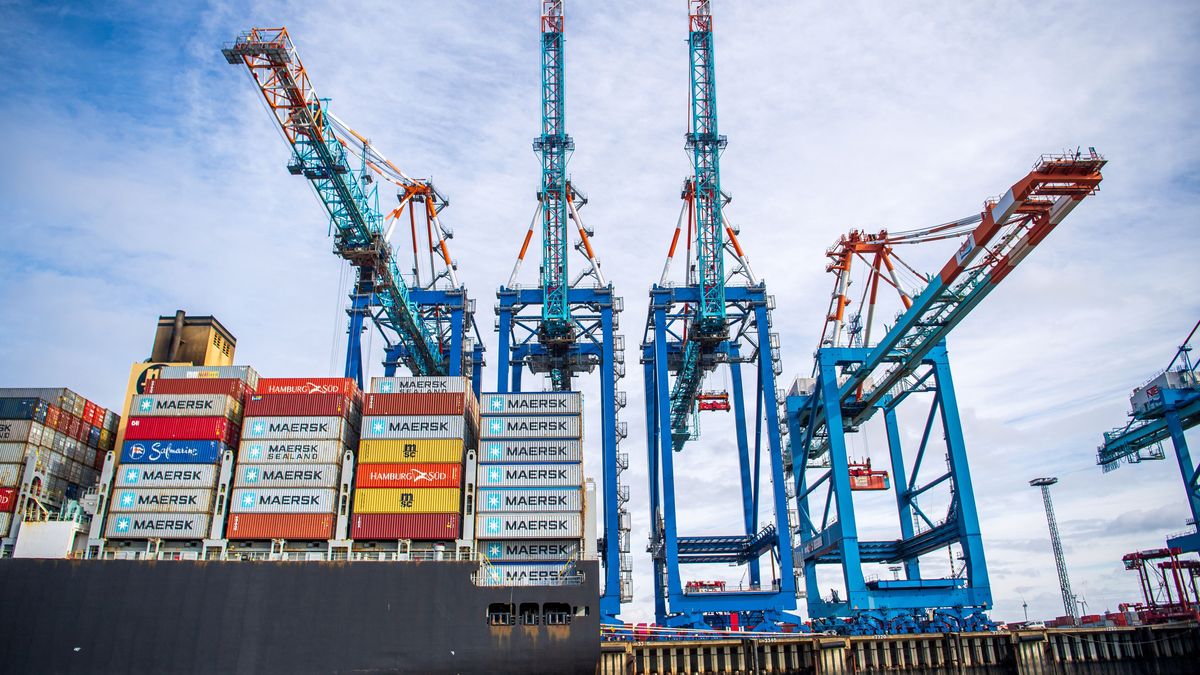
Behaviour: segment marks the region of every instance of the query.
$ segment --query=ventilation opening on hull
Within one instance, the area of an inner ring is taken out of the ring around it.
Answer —
[[[543,607],[544,625],[570,625],[572,616],[571,606],[565,603],[546,603]]]
[[[520,623],[527,626],[534,625],[539,625],[541,622],[541,613],[537,603],[522,603],[520,606]]]
[[[493,603],[489,605],[487,612],[487,621],[489,625],[496,626],[511,626],[515,624],[514,607],[511,603]]]

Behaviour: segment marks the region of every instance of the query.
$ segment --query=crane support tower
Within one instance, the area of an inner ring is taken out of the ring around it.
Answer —
[[[367,321],[373,323],[384,340],[384,373],[390,377],[401,364],[415,376],[471,375],[477,394],[481,383],[484,347],[474,322],[474,304],[459,281],[446,241],[453,233],[441,223],[439,213],[449,203],[429,180],[409,178],[368,142],[329,111],[330,100],[318,97],[286,28],[256,28],[243,33],[221,51],[230,64],[245,66],[293,152],[287,170],[308,179],[329,215],[336,253],[356,269],[355,285],[350,297],[345,375],[363,384],[363,338]],[[409,279],[401,272],[390,238],[408,208],[413,241],[413,264]],[[380,179],[396,185],[399,205],[386,216],[380,209],[378,187]],[[418,208],[425,222],[424,233],[416,222]],[[422,263],[421,247],[428,249],[428,264]],[[359,161],[352,167],[352,155]]]
[[[1106,473],[1124,464],[1149,460],[1161,460],[1166,457],[1161,443],[1169,438],[1172,442],[1184,484],[1190,512],[1190,530],[1172,536],[1167,540],[1168,548],[1177,548],[1184,552],[1200,552],[1200,536],[1197,532],[1197,525],[1200,521],[1200,466],[1192,459],[1184,432],[1200,424],[1200,373],[1195,362],[1190,358],[1191,344],[1200,326],[1199,320],[1177,351],[1169,366],[1157,376],[1133,391],[1130,400],[1131,406],[1130,421],[1124,426],[1105,433],[1097,454],[1097,461]]]
[[[794,483],[798,510],[796,560],[804,571],[808,609],[816,627],[858,634],[972,630],[992,626],[983,611],[991,606],[991,595],[962,428],[946,348],[945,338],[1082,200],[1097,190],[1105,160],[1094,152],[1043,156],[1029,173],[998,199],[987,201],[980,214],[927,229],[874,235],[852,232],[828,252],[836,281],[812,377],[796,379],[787,398],[787,420],[790,428],[787,470]],[[878,413],[882,414],[901,536],[892,540],[866,540],[859,537],[848,455],[849,438]],[[964,242],[936,276],[918,274],[895,255],[895,245],[962,237]],[[895,287],[902,308],[892,324],[876,342],[870,341],[879,285]],[[846,320],[850,266],[855,258],[868,262],[870,275],[860,310]],[[817,569],[839,568],[844,594],[821,595]],[[950,548],[952,572],[944,577],[929,577],[928,553]],[[899,417],[915,409],[922,431],[916,448],[905,442]],[[873,579],[864,573],[863,564],[901,565],[903,579]],[[929,441],[944,437],[945,466],[932,460],[941,453]],[[916,282],[909,291],[898,277],[898,270],[908,270]],[[960,568],[953,558],[956,547],[962,563]],[[946,509],[940,518],[931,505]]]
[[[1030,481],[1030,486],[1040,488],[1043,501],[1060,588],[1065,613],[1073,620],[1074,625],[1079,625],[1079,613],[1074,594],[1071,587],[1065,561],[1061,539],[1054,511],[1049,488],[1058,482],[1057,477],[1044,477]]]
[[[627,436],[627,424],[618,420],[618,411],[626,405],[626,394],[616,388],[624,373],[624,340],[617,333],[622,302],[603,274],[590,240],[594,232],[583,224],[579,212],[587,200],[567,176],[566,165],[574,144],[565,127],[564,66],[564,13],[562,0],[543,0],[541,20],[541,133],[532,144],[542,166],[536,211],[526,233],[508,283],[499,289],[496,309],[499,346],[497,390],[502,393],[522,391],[523,371],[546,376],[553,391],[573,391],[576,375],[599,372],[603,485],[603,533],[598,546],[604,569],[604,585],[600,605],[603,622],[616,624],[621,604],[632,599],[632,571],[629,547],[628,488],[620,484],[620,475],[628,466],[628,454],[618,452],[619,442]],[[542,254],[538,286],[522,287],[516,281],[538,223],[541,222]],[[573,280],[569,272],[572,222],[578,237],[573,247],[586,263]]]
[[[778,336],[771,331],[770,313],[774,303],[763,282],[755,277],[723,209],[730,198],[721,190],[719,157],[727,139],[718,133],[712,19],[709,0],[690,0],[689,32],[691,111],[686,147],[692,158],[692,175],[685,182],[681,195],[683,203],[660,281],[650,289],[650,306],[641,347],[645,381],[651,523],[649,550],[653,559],[656,621],[661,625],[704,628],[737,626],[773,631],[779,624],[798,621],[788,612],[796,607],[796,584],[790,541],[776,378],[781,372]],[[684,462],[686,443],[698,437],[697,416],[704,378],[720,367],[727,369],[731,384],[743,526],[740,534],[681,537],[677,528],[676,462]],[[682,579],[685,565],[720,562],[741,568],[749,583],[740,588],[700,586]],[[682,285],[671,282],[670,271],[686,220],[686,276]],[[778,573],[778,578],[763,580],[763,556]],[[763,492],[761,474],[766,472],[770,488]]]

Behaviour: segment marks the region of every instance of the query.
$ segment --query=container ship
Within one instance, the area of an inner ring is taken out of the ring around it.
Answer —
[[[119,413],[67,389],[0,389],[0,525],[5,531],[0,590],[8,610],[0,621],[1,670],[12,672],[594,672],[600,651],[594,484],[584,475],[582,405],[579,393],[489,394],[475,391],[464,377],[377,377],[362,391],[354,379],[315,377],[266,378],[249,366],[232,365],[236,340],[214,317],[161,317],[150,360],[133,365]]]

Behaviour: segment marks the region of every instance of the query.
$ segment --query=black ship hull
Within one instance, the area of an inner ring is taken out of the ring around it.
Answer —
[[[594,673],[599,659],[598,563],[579,562],[583,585],[480,587],[471,581],[477,562],[271,562],[0,560],[0,596],[6,600],[0,619],[0,672],[30,673]],[[515,625],[498,625],[488,611],[508,607],[515,611]],[[570,608],[566,625],[547,625],[546,609],[554,609],[553,623],[563,622],[562,608]]]

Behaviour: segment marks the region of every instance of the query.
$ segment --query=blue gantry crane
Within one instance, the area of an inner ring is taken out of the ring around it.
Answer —
[[[329,100],[318,97],[285,28],[256,28],[241,34],[221,51],[229,63],[246,67],[293,151],[288,170],[309,180],[329,215],[336,253],[356,269],[355,287],[351,295],[345,374],[363,384],[363,339],[367,320],[375,325],[384,341],[384,373],[390,377],[401,364],[415,375],[471,375],[477,394],[482,377],[483,345],[474,322],[474,304],[459,281],[445,241],[452,235],[440,222],[439,213],[449,203],[430,181],[409,178],[368,142],[329,111]],[[412,275],[407,281],[399,268],[390,239],[406,207],[410,214],[414,252]],[[387,217],[380,209],[377,181],[387,181],[397,186],[399,204]],[[422,279],[415,212],[420,207],[427,223],[422,243],[430,252],[426,276]],[[351,156],[357,156],[358,167],[351,166]]]
[[[795,487],[798,510],[796,560],[804,571],[808,609],[815,628],[860,634],[972,630],[991,626],[984,613],[992,601],[967,457],[945,342],[947,336],[1082,200],[1097,190],[1105,160],[1094,151],[1041,157],[1031,172],[998,199],[987,201],[981,214],[924,230],[871,234],[852,232],[827,253],[837,277],[812,377],[796,379],[786,400],[790,447],[787,466]],[[849,454],[850,437],[878,414],[882,415],[901,537],[874,541],[860,538],[853,492],[859,489]],[[937,275],[923,277],[895,255],[895,245],[962,237],[962,244]],[[896,290],[903,309],[876,343],[870,339],[880,283]],[[870,269],[860,308],[846,321],[851,263],[858,258]],[[835,591],[822,598],[818,568],[839,567],[844,596]],[[951,574],[939,578],[928,574],[932,563],[921,558],[947,548],[951,553]],[[915,408],[921,431],[917,445],[906,443],[899,415]],[[872,578],[864,573],[863,564],[887,564],[895,572],[892,579]],[[911,274],[916,284],[909,288],[896,270]],[[934,507],[946,509],[940,519]]]
[[[620,484],[620,475],[628,466],[628,455],[618,452],[620,440],[627,436],[627,424],[618,420],[618,412],[626,403],[626,394],[617,390],[617,383],[625,375],[623,338],[617,334],[622,301],[604,276],[591,244],[592,231],[583,224],[578,211],[588,200],[572,183],[565,168],[575,145],[565,128],[564,61],[564,13],[562,0],[543,0],[541,19],[541,132],[532,145],[541,161],[541,178],[535,213],[529,225],[508,283],[499,289],[496,328],[499,333],[497,390],[501,393],[522,391],[524,371],[546,376],[553,391],[572,391],[577,375],[599,371],[603,517],[599,550],[604,569],[604,583],[600,604],[602,622],[615,623],[622,604],[633,598],[629,549],[628,488]],[[542,249],[539,282],[534,288],[517,284],[521,267],[539,221],[541,225]],[[579,252],[586,263],[573,280],[568,269],[572,248]],[[571,228],[579,235],[573,246]]]
[[[1106,473],[1126,463],[1165,459],[1162,441],[1171,440],[1182,476],[1191,516],[1190,530],[1170,537],[1167,542],[1169,548],[1177,548],[1185,552],[1200,552],[1200,536],[1197,532],[1197,525],[1200,521],[1200,468],[1191,457],[1184,431],[1200,424],[1200,373],[1190,355],[1192,342],[1200,326],[1198,321],[1176,352],[1167,368],[1148,382],[1134,390],[1130,399],[1131,408],[1129,423],[1105,433],[1097,454],[1097,461]]]
[[[694,168],[682,191],[683,204],[660,281],[650,289],[650,306],[642,344],[645,384],[651,523],[649,550],[653,559],[656,622],[665,626],[705,628],[739,626],[771,631],[779,624],[798,620],[787,612],[796,607],[796,583],[793,568],[775,377],[781,372],[778,336],[770,331],[773,299],[752,271],[723,209],[730,198],[721,190],[719,160],[727,139],[718,132],[712,21],[709,0],[689,0],[690,126],[685,140]],[[743,528],[738,534],[681,536],[677,526],[676,463],[687,461],[687,443],[697,438],[701,403],[703,408],[733,411]],[[685,565],[720,562],[742,569],[747,583],[735,589],[722,582],[683,579]],[[670,271],[686,219],[686,272],[683,284],[672,283]],[[731,392],[713,394],[702,389],[706,377],[719,368],[727,369]],[[778,576],[763,580],[764,555]],[[761,475],[766,472],[770,488],[763,494]],[[746,386],[744,369],[749,370],[754,382]]]

